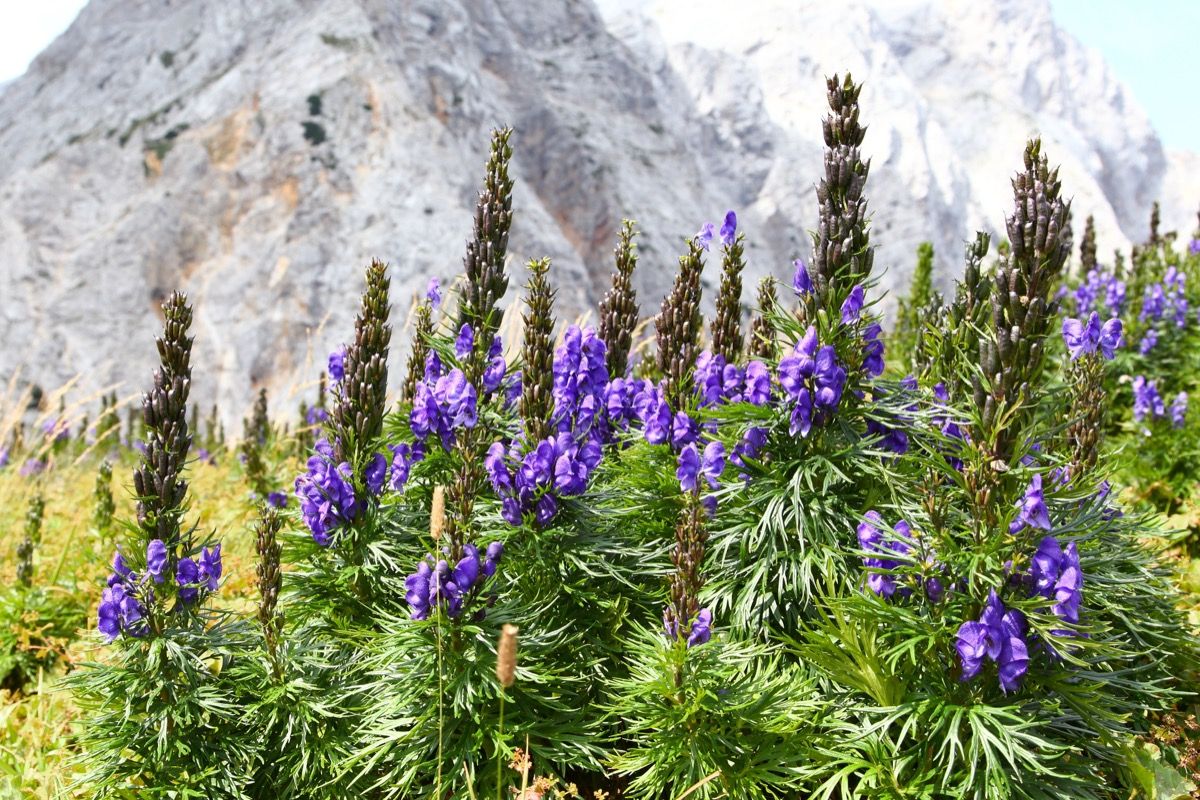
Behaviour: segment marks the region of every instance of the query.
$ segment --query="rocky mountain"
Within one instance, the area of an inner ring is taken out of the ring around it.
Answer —
[[[391,263],[397,326],[431,275],[449,279],[459,270],[491,126],[513,125],[516,220],[511,242],[513,287],[523,282],[525,259],[551,255],[564,319],[595,303],[607,284],[615,233],[623,215],[637,219],[643,231],[638,287],[644,313],[652,314],[670,282],[681,238],[734,207],[750,241],[748,287],[759,274],[788,275],[791,258],[808,253],[807,230],[814,226],[825,74],[848,70],[868,82],[863,101],[873,173],[868,185],[883,288],[905,284],[918,241],[934,239],[943,284],[957,274],[961,244],[977,228],[999,231],[1024,139],[1039,131],[1075,199],[1076,214],[1096,214],[1103,252],[1142,237],[1150,202],[1165,197],[1167,225],[1191,229],[1200,161],[1181,153],[1176,171],[1144,114],[1100,59],[1054,26],[1046,0],[997,2],[754,0],[746,3],[510,0],[91,0],[73,25],[0,95],[0,382],[16,373],[50,387],[80,374],[80,393],[118,382],[132,393],[149,375],[158,302],[176,286],[188,290],[196,306],[196,398],[221,401],[228,418],[239,417],[255,386],[267,385],[281,404],[314,378],[325,353],[350,336],[363,265],[375,256]]]

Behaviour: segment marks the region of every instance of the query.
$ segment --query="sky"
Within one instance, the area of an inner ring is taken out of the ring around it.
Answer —
[[[1100,51],[1121,80],[1126,83],[1145,110],[1167,147],[1200,151],[1200,100],[1196,93],[1200,78],[1200,49],[1195,42],[1200,26],[1200,0],[1051,0],[1056,21],[1083,43]],[[0,82],[19,76],[38,53],[69,25],[87,0],[0,0]],[[1101,124],[1120,124],[1107,119]]]

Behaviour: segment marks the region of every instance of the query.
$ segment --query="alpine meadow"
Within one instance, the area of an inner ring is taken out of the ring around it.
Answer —
[[[508,255],[510,232],[528,223],[513,201],[521,129],[498,128],[477,149],[485,164],[460,276],[410,299],[392,290],[387,263],[344,264],[345,280],[363,281],[355,325],[307,383],[298,409],[261,391],[239,434],[191,398],[193,377],[215,367],[194,357],[194,306],[181,290],[163,298],[159,338],[122,344],[157,352],[159,366],[135,395],[44,390],[14,379],[0,391],[0,684],[0,787],[12,796],[126,798],[472,798],[933,800],[1176,800],[1200,796],[1200,410],[1188,401],[1200,391],[1200,231],[1162,231],[1157,206],[1142,241],[1127,252],[1097,253],[1095,220],[1075,216],[1070,186],[1039,139],[1010,154],[1013,177],[1003,240],[981,233],[966,243],[953,289],[935,290],[933,245],[919,247],[911,287],[885,324],[871,219],[871,165],[860,152],[871,114],[850,74],[827,78],[822,167],[814,218],[786,222],[812,238],[801,259],[755,286],[743,284],[751,236],[734,208],[679,234],[673,282],[665,297],[638,297],[636,271],[669,268],[639,255],[637,222],[619,225],[609,288],[595,313],[578,318],[556,309],[556,265],[547,257],[520,264]],[[394,332],[406,343],[404,371],[388,373]]]

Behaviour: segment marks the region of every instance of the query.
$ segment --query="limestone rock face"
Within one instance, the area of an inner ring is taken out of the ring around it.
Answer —
[[[975,228],[999,230],[1025,137],[1041,131],[1080,213],[1094,213],[1102,233],[1101,252],[1142,237],[1150,201],[1164,196],[1166,225],[1191,229],[1200,165],[1191,153],[1168,158],[1144,115],[1099,59],[1053,27],[1045,0],[1014,0],[996,4],[749,1],[731,17],[728,4],[697,0],[636,5],[539,0],[92,0],[69,30],[41,54],[25,75],[0,89],[0,382],[16,373],[49,388],[80,375],[80,394],[118,383],[128,395],[149,380],[160,301],[177,286],[196,304],[195,395],[199,402],[220,401],[227,421],[243,415],[258,385],[269,386],[276,416],[288,415],[332,348],[350,338],[364,266],[375,256],[391,263],[397,328],[431,275],[447,280],[459,271],[492,126],[513,125],[516,218],[510,246],[511,303],[524,279],[527,258],[551,256],[562,320],[571,320],[603,296],[621,217],[636,218],[643,232],[637,285],[644,314],[653,314],[670,283],[682,239],[734,207],[749,238],[749,288],[760,274],[790,275],[790,259],[808,254],[819,171],[824,74],[848,69],[868,83],[863,99],[873,173],[869,184],[883,288],[905,285],[918,241],[934,239],[943,286],[957,274],[961,244]],[[396,336],[393,375],[405,361],[406,335]],[[710,301],[719,277],[714,264],[705,276]]]

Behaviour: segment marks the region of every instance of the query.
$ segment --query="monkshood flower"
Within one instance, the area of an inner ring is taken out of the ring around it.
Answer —
[[[1186,413],[1188,406],[1188,394],[1184,391],[1180,391],[1176,396],[1170,408],[1172,423],[1174,428],[1183,428],[1185,424]]]
[[[1149,319],[1158,320],[1163,317],[1166,307],[1166,296],[1162,284],[1154,284],[1145,288],[1142,308],[1139,314],[1139,321],[1145,321]]]
[[[1195,238],[1190,241],[1189,246],[1189,255],[1200,255],[1200,239]]]
[[[503,347],[502,338],[498,334],[493,337],[488,354],[488,364],[482,376],[483,389],[486,394],[490,394],[498,389],[503,382],[507,372],[507,364],[502,354]]]
[[[453,369],[432,381],[426,380],[418,382],[410,415],[410,426],[416,436],[423,441],[431,434],[437,435],[447,451],[453,446],[455,430],[461,428],[473,428],[477,421],[477,394],[474,386],[469,383],[461,370]],[[435,364],[440,370],[440,361]]]
[[[842,324],[849,324],[859,319],[864,300],[864,290],[862,285],[855,285],[843,303],[840,310]]]
[[[722,443],[714,441],[707,444],[702,455],[695,444],[688,444],[679,453],[676,477],[680,481],[681,491],[693,493],[699,490],[699,478],[703,477],[712,490],[719,486],[719,479],[725,467],[726,455],[725,447]]]
[[[793,290],[798,296],[811,293],[813,289],[813,285],[805,263],[802,259],[798,258],[793,262],[794,271],[793,280]]]
[[[554,420],[559,431],[573,431],[580,437],[589,432],[608,404],[606,389],[609,384],[609,375],[606,364],[607,346],[591,327],[584,329],[572,324],[565,332],[562,343],[555,350],[552,369],[553,378]]]
[[[200,448],[197,452],[197,459],[199,463],[210,465],[215,465],[215,458],[209,450],[205,448]]]
[[[1079,614],[1082,601],[1083,571],[1081,567],[1076,542],[1071,542],[1064,548],[1052,535],[1043,538],[1031,559],[1029,575],[1032,593],[1053,600],[1052,612],[1066,623],[1079,624]]]
[[[673,417],[661,386],[644,382],[634,399],[634,413],[642,425],[644,438],[650,444],[665,444],[669,439]]]
[[[382,492],[386,480],[389,463],[386,457],[381,453],[375,453],[364,469],[364,482],[369,493],[374,496],[379,496]]]
[[[487,580],[495,575],[503,553],[503,543],[491,542],[482,558],[476,545],[468,543],[463,545],[463,555],[452,569],[444,559],[435,561],[430,554],[419,563],[415,572],[407,577],[405,582],[406,600],[411,608],[410,617],[415,620],[427,620],[434,608],[441,608],[452,618],[458,618],[469,607],[471,599],[478,595]],[[482,620],[485,611],[481,608],[475,615],[476,621]]]
[[[722,225],[720,229],[719,234],[722,244],[726,246],[731,246],[734,242],[736,237],[737,223],[737,218],[734,210],[729,210],[726,214]]]
[[[429,281],[425,295],[425,299],[430,305],[434,309],[438,308],[441,302],[442,298],[440,283],[439,277],[431,277]]]
[[[29,477],[38,475],[45,471],[47,464],[45,461],[35,458],[28,458],[22,465],[19,471],[20,477]]]
[[[274,491],[267,494],[266,504],[277,509],[281,509],[286,508],[288,500],[287,496],[284,492],[278,491]]]
[[[997,663],[1001,688],[1006,693],[1017,690],[1027,670],[1029,658],[1025,637],[1027,628],[1024,616],[1017,610],[1006,610],[996,593],[992,590],[979,621],[966,621],[958,628],[956,648],[960,659],[962,671],[961,680],[970,681],[978,675],[986,659]]]
[[[819,347],[815,326],[809,326],[804,336],[794,347],[793,352],[780,361],[778,368],[779,382],[792,404],[790,431],[792,435],[807,436],[815,422],[819,422],[824,412],[834,413],[839,405],[846,382],[846,372],[837,361],[836,352],[832,346]]]
[[[864,567],[874,570],[895,570],[912,552],[911,542],[912,538],[911,526],[904,520],[898,521],[893,528],[896,536],[886,537],[883,532],[888,527],[879,514],[874,510],[867,512],[863,522],[858,525],[856,532],[861,550],[873,554],[863,557]],[[881,597],[890,598],[897,593],[898,586],[895,576],[882,572],[869,572],[867,583],[870,590]],[[906,596],[912,590],[900,589],[901,596]]]
[[[327,421],[329,416],[327,410],[319,406],[314,406],[307,409],[305,419],[307,425],[314,426]]]
[[[1148,381],[1141,375],[1135,377],[1132,386],[1134,398],[1133,415],[1135,421],[1141,422],[1148,414],[1156,418],[1162,418],[1166,412],[1165,405],[1158,391],[1155,381]]]
[[[1075,360],[1084,355],[1100,352],[1106,360],[1111,360],[1122,343],[1122,324],[1119,318],[1110,319],[1101,325],[1098,313],[1092,312],[1086,323],[1074,318],[1064,318],[1062,325],[1062,335],[1071,359]]]
[[[1145,355],[1149,353],[1158,343],[1158,334],[1156,330],[1152,328],[1146,331],[1139,345],[1139,350],[1140,354]]]
[[[459,330],[455,343],[455,354],[460,361],[468,357],[473,350],[475,337],[473,327],[468,323],[464,323]]]
[[[163,541],[157,539],[151,541],[148,545],[146,555],[147,574],[155,583],[160,584],[164,582],[164,570],[166,566],[168,556],[166,546]],[[124,570],[128,575],[128,568]],[[116,558],[120,558],[119,552]],[[116,571],[116,563],[113,567]]]
[[[747,402],[759,406],[765,405],[770,399],[770,370],[760,361],[751,361],[744,369],[735,364],[726,363],[723,357],[706,350],[697,355],[693,377],[696,393],[701,407],[719,406],[728,403]]]
[[[344,378],[344,362],[346,353],[346,349],[344,346],[330,353],[328,360],[327,370],[330,378],[334,383],[340,383]]]
[[[880,338],[882,331],[881,325],[877,323],[871,323],[864,332],[864,352],[863,369],[866,375],[873,378],[880,376],[884,371],[885,367],[884,354],[884,343]]]
[[[707,250],[709,249],[714,235],[715,227],[714,223],[710,222],[705,222],[695,236],[695,239],[700,248]]]
[[[746,431],[743,437],[735,447],[730,457],[730,461],[736,466],[744,470],[746,467],[745,458],[757,458],[767,441],[768,433],[766,429],[758,426],[751,426]],[[749,481],[749,475],[743,472],[739,477],[744,481]]]
[[[484,467],[493,488],[502,501],[502,517],[513,526],[520,526],[526,514],[532,513],[539,525],[549,525],[558,511],[558,498],[577,496],[585,491],[588,479],[600,462],[602,454],[600,443],[592,438],[580,445],[568,431],[542,441],[521,455],[519,451],[507,453],[502,442],[493,442],[484,461]],[[515,461],[515,469],[509,465]]]
[[[1017,504],[1018,512],[1017,516],[1010,524],[1010,533],[1015,533],[1028,526],[1045,530],[1050,530],[1052,526],[1047,507],[1044,500],[1042,476],[1038,474],[1033,477],[1022,499]]]
[[[712,612],[706,608],[701,608],[690,625],[680,626],[677,620],[673,619],[669,609],[664,610],[664,635],[670,640],[686,639],[686,647],[689,648],[706,643],[711,639],[712,627]]]
[[[347,462],[334,466],[332,446],[325,440],[319,440],[315,446],[316,453],[308,459],[306,473],[296,478],[295,493],[299,501],[303,519],[318,545],[328,546],[332,532],[338,527],[353,520],[362,508],[357,499],[351,482],[352,468]]]
[[[414,455],[413,448],[407,443],[388,446],[392,453],[389,486],[394,491],[402,491],[409,477],[412,464],[419,459]]]
[[[112,582],[110,577],[110,584],[103,590],[98,612],[98,628],[108,642],[112,642],[123,632],[131,636],[138,637],[145,635],[148,629],[144,621],[145,609],[123,581]]]
[[[43,433],[47,439],[57,443],[69,440],[70,436],[70,429],[69,424],[66,420],[60,419],[48,419],[43,423],[42,428]]]
[[[200,580],[210,592],[216,591],[223,571],[221,552],[221,545],[217,544],[210,548],[204,548],[199,556],[198,563]]]

